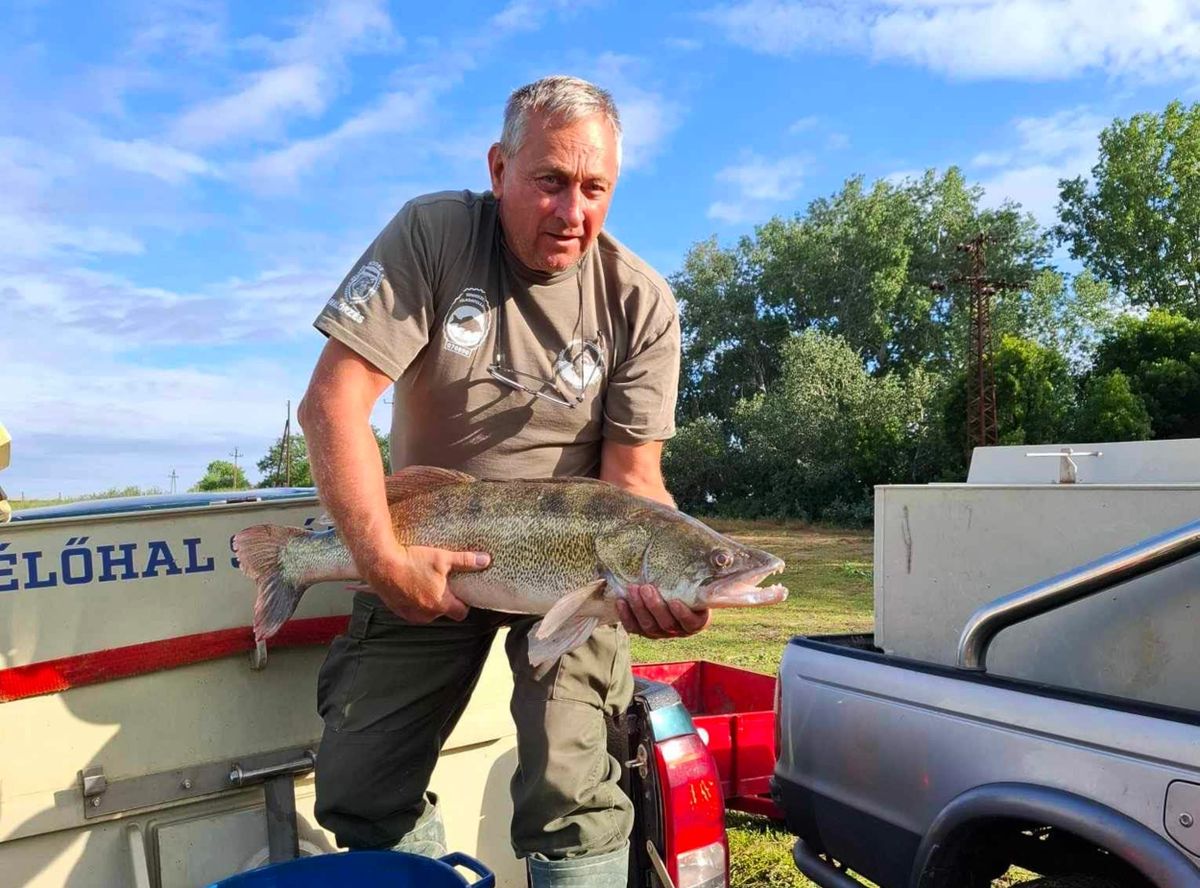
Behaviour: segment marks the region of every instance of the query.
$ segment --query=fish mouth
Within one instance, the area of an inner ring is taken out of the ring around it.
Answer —
[[[777,556],[770,556],[766,564],[754,565],[736,573],[707,581],[697,590],[700,603],[707,607],[742,607],[780,603],[786,599],[789,590],[780,583],[761,588],[758,584],[768,576],[782,572],[785,563]]]

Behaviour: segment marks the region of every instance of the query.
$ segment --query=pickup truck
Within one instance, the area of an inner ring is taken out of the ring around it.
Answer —
[[[338,583],[316,585],[270,647],[255,646],[250,628],[253,588],[236,567],[229,539],[243,527],[262,522],[305,525],[322,513],[312,489],[273,489],[96,500],[17,511],[0,510],[0,885],[163,888],[206,885],[272,862],[338,851],[312,815],[313,777],[321,726],[315,710],[316,676],[328,642],[346,627],[350,597]],[[728,854],[717,765],[673,687],[638,675],[634,704],[609,730],[610,752],[624,764],[623,783],[637,810],[629,884],[633,888],[720,888],[728,883]],[[514,731],[507,708],[511,679],[502,649],[488,663],[472,702],[444,747],[431,787],[443,796],[450,850],[471,855],[495,872],[499,885],[524,886],[524,867],[510,851],[508,783],[516,763]],[[8,460],[8,438],[0,426],[0,469]]]
[[[1200,522],[1181,523],[999,597],[985,595],[961,623],[952,662],[944,662],[932,626],[968,603],[994,571],[1068,559],[1083,539],[1117,523],[1117,537],[1140,524],[1164,521],[1163,512],[1196,515],[1196,484],[1151,485],[1138,478],[1128,485],[1023,489],[988,487],[900,492],[903,503],[893,510],[876,490],[876,633],[792,639],[780,660],[776,703],[777,759],[771,791],[796,839],[793,854],[797,867],[821,888],[862,888],[858,875],[884,888],[986,888],[1003,875],[1045,888],[1181,888],[1200,885],[1200,674],[1195,667]],[[922,574],[922,556],[939,564]],[[969,553],[968,538],[981,541],[978,553]],[[1011,866],[1035,875],[1013,876]]]

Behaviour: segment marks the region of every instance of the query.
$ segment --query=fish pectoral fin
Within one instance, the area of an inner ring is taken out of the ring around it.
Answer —
[[[583,617],[577,616],[558,626],[557,630],[543,637],[541,634],[542,622],[528,634],[528,657],[531,664],[536,667],[552,662],[574,649],[588,640],[600,621],[598,617]]]
[[[594,596],[602,594],[607,584],[605,579],[600,579],[571,592],[559,599],[545,615],[538,625],[534,633],[538,639],[546,639],[572,618],[585,603]]]

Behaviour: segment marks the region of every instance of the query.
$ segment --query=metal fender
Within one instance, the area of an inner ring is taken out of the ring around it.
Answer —
[[[1183,853],[1164,838],[1136,821],[1097,802],[1062,790],[1024,783],[995,783],[974,788],[956,797],[935,818],[918,849],[909,883],[916,888],[931,888],[930,874],[939,852],[945,848],[955,831],[974,822],[998,818],[1030,821],[1063,829],[1121,858],[1158,888],[1196,888],[1200,883],[1200,871]]]

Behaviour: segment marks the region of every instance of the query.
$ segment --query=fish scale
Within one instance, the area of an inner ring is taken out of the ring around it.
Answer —
[[[493,562],[485,571],[454,575],[450,589],[478,606],[508,611],[496,598],[536,599],[548,609],[561,595],[603,578],[594,545],[595,538],[627,521],[644,503],[626,496],[611,496],[607,485],[582,481],[480,481],[443,486],[390,505],[397,538],[401,543],[491,553]],[[513,609],[517,612],[528,612],[528,606]]]

